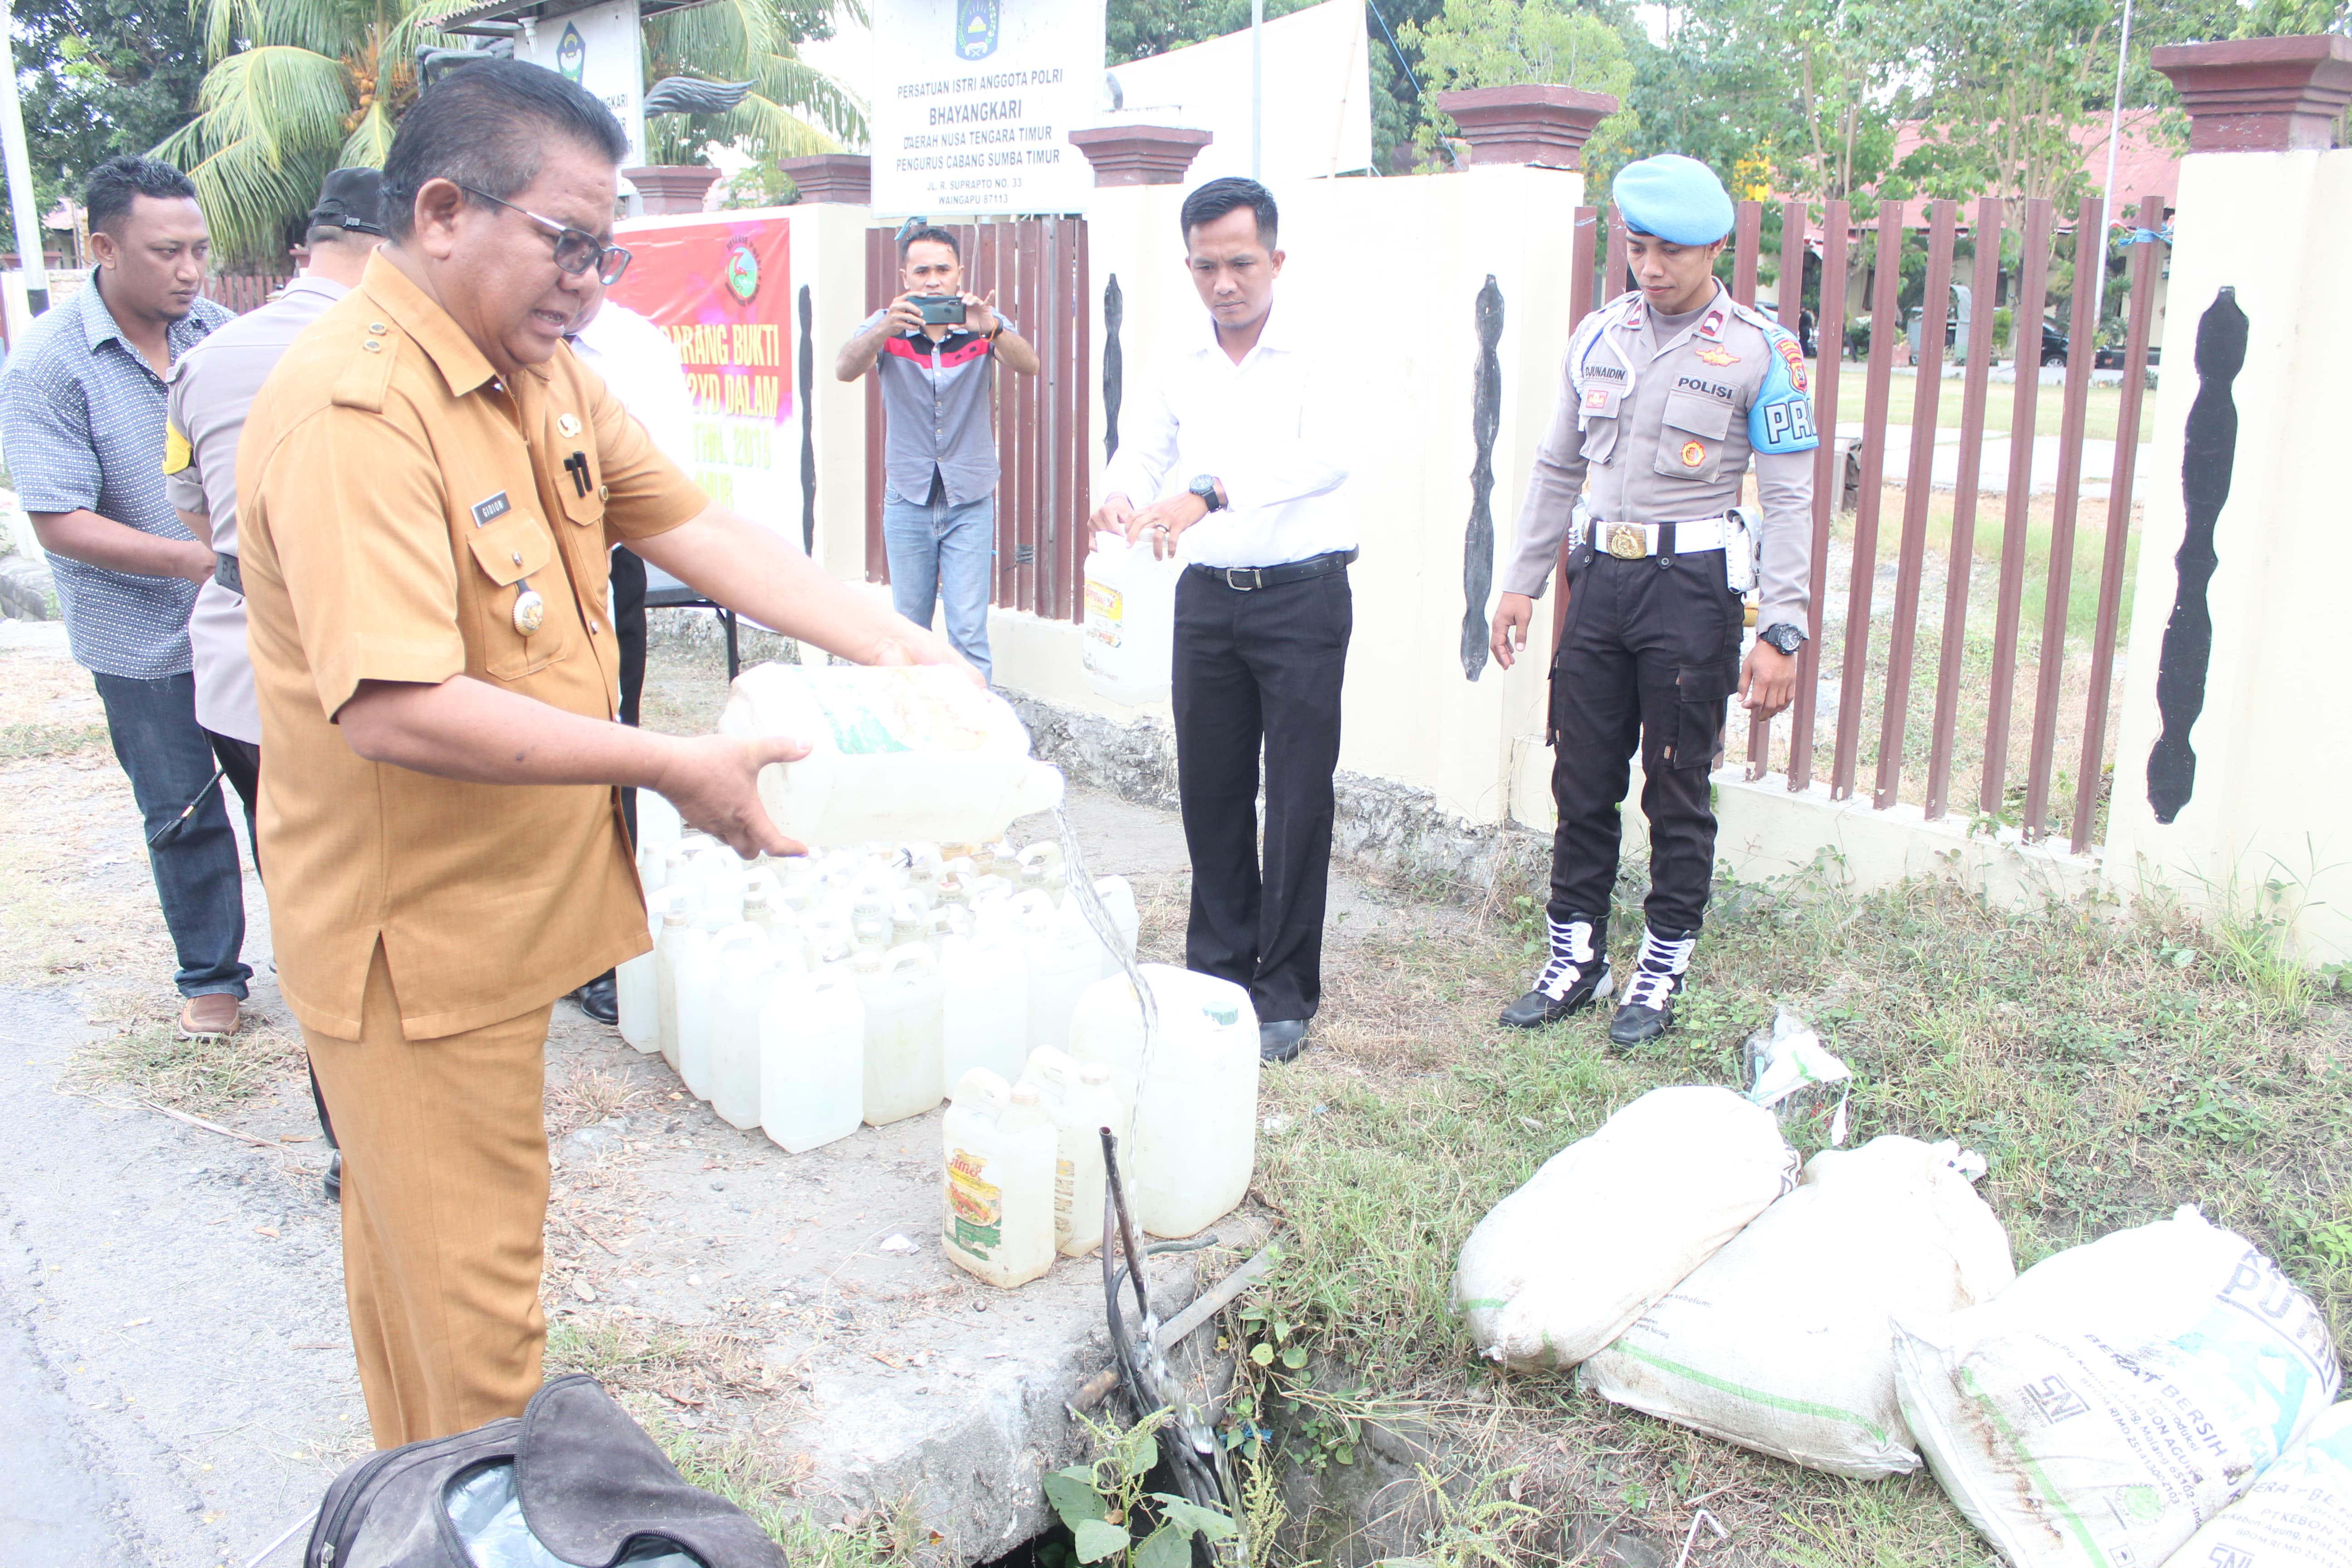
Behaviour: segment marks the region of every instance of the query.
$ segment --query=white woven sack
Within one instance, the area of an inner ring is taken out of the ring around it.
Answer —
[[[2352,1402],[2343,1402],[2325,1410],[2246,1493],[2195,1535],[2168,1561],[2179,1568],[2352,1568]]]
[[[1561,1151],[1482,1219],[1464,1246],[1452,1292],[1481,1352],[1517,1370],[1570,1367],[1597,1352],[1794,1184],[1799,1163],[1770,1113],[1720,1087],[1686,1086],[1654,1089],[1622,1108],[1595,1132]]]
[[[2341,1380],[2330,1333],[2314,1305],[2258,1248],[2185,1206],[2170,1219],[2119,1232],[2043,1260],[1990,1302],[1935,1321],[1896,1322],[1895,1371],[1903,1411],[1931,1468],[1962,1510],[2016,1568],[2144,1568],[2161,1563],[2248,1488],[2335,1398]]]
[[[1828,1150],[1813,1155],[1796,1191],[1770,1206],[1581,1369],[1583,1385],[1613,1401],[1796,1463],[1861,1479],[1912,1472],[1920,1462],[1895,1394],[1891,1317],[1938,1317],[1990,1299],[2016,1278],[2006,1231],[1958,1169],[1958,1147],[1885,1135],[1853,1152]]]

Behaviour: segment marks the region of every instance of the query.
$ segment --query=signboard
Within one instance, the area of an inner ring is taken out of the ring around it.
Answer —
[[[643,115],[643,37],[638,0],[609,0],[603,4],[539,17],[527,25],[529,30],[517,40],[517,58],[555,71],[591,91],[614,113],[629,141],[623,167],[646,164]]]
[[[785,478],[797,470],[789,218],[782,209],[654,218],[624,225],[616,237],[635,258],[610,297],[652,320],[670,338],[684,364],[694,409],[690,476],[715,501],[800,543],[800,486]]]
[[[873,10],[875,79],[871,100],[873,208],[879,217],[1083,212],[1094,184],[1091,165],[1067,140],[1069,132],[1095,124],[1103,89],[1105,0],[888,0]]]

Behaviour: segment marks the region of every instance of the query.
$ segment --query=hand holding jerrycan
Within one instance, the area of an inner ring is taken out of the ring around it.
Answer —
[[[1177,584],[1183,563],[1173,558],[1155,561],[1153,545],[1149,541],[1130,545],[1120,533],[1097,531],[1086,565],[1085,598],[1086,618],[1081,658],[1089,683],[1099,695],[1129,707],[1166,701],[1171,695],[1173,621]]]
[[[1008,704],[954,667],[814,667],[771,662],[738,676],[718,725],[721,733],[746,739],[788,736],[810,746],[806,757],[762,768],[758,784],[761,803],[780,831],[805,845],[993,840],[1014,818],[1059,805],[1063,782],[1058,771],[1030,757],[1029,736]]]

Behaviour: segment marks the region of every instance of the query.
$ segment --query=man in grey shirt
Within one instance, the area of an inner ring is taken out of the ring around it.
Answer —
[[[177,951],[182,1037],[234,1033],[252,971],[239,958],[244,934],[243,880],[233,828],[218,791],[214,747],[195,716],[187,621],[199,584],[213,575],[214,552],[178,521],[164,490],[166,372],[232,313],[201,296],[210,251],[207,226],[187,176],[158,160],[121,154],[92,170],[84,193],[97,266],[79,293],[37,320],[0,374],[0,442],[21,500],[51,563],[75,660],[92,673],[114,747],[142,815],[163,913]]]
[[[992,421],[993,364],[999,360],[1019,374],[1036,374],[1038,353],[993,310],[992,301],[964,291],[959,244],[948,229],[922,226],[901,240],[903,293],[865,321],[838,356],[835,374],[845,383],[872,371],[879,377],[886,418],[884,537],[895,608],[905,617],[929,627],[936,602],[944,602],[946,631],[953,647],[986,678],[992,673],[986,621],[992,583],[995,532],[993,495],[1001,473]],[[917,300],[960,301],[961,320],[928,322]]]
[[[190,626],[196,712],[245,806],[250,840],[257,844],[261,757],[259,717],[247,637],[247,618],[236,545],[236,463],[247,414],[265,380],[295,340],[362,278],[368,258],[384,239],[380,170],[342,169],[328,174],[306,231],[306,268],[274,300],[223,327],[173,367],[169,381],[165,488],[181,521],[216,552],[214,577],[201,588]],[[341,1156],[314,1076],[311,1089],[324,1135],[333,1152],[323,1184],[329,1201],[340,1200]]]

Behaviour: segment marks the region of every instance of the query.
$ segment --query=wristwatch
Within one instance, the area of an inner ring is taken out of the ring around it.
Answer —
[[[1768,644],[1785,655],[1794,655],[1807,639],[1805,632],[1795,625],[1783,622],[1763,629],[1759,635],[1759,641]]]
[[[1213,476],[1202,475],[1194,477],[1188,488],[1190,493],[1202,500],[1208,511],[1213,512],[1223,509],[1225,503],[1220,499],[1217,479]]]

